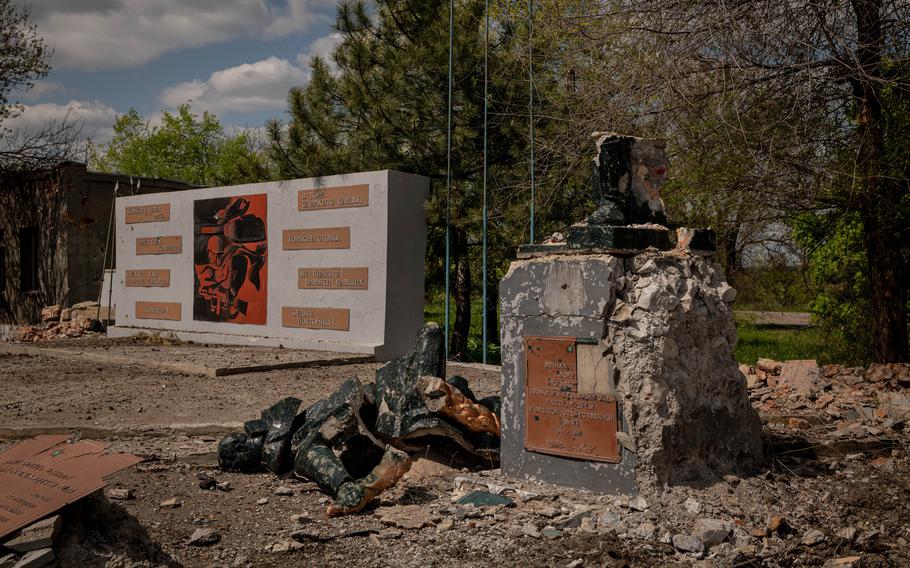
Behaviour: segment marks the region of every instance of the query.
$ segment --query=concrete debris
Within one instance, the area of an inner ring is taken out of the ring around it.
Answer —
[[[107,495],[109,499],[116,500],[130,500],[135,499],[136,495],[134,490],[130,488],[112,488],[107,490]]]
[[[216,544],[221,541],[221,536],[215,529],[205,528],[200,528],[195,530],[185,543],[191,546],[210,546]]]
[[[46,306],[41,309],[40,315],[41,323],[32,325],[25,325],[13,327],[8,336],[11,341],[26,342],[46,341],[78,337],[88,334],[104,333],[104,327],[101,321],[112,319],[110,311],[105,307],[100,308],[97,302],[88,301],[76,304],[69,308],[64,308],[59,305]]]
[[[53,562],[56,558],[53,548],[43,548],[41,549],[33,550],[28,552],[12,566],[15,568],[40,568],[48,565]]]
[[[159,505],[162,508],[172,508],[170,509],[181,507],[182,503],[178,498],[174,497],[161,502]]]
[[[375,513],[380,519],[382,524],[399,528],[404,529],[412,530],[435,525],[432,514],[428,512],[426,508],[418,505],[399,505],[395,506],[378,508]]]
[[[675,534],[672,538],[672,544],[678,551],[700,554],[704,551],[704,543],[697,537],[692,535],[680,534]]]
[[[813,546],[818,544],[822,542],[826,539],[825,534],[818,530],[811,530],[805,534],[801,540],[801,543],[807,546]]]
[[[18,536],[4,542],[2,546],[16,552],[21,553],[49,547],[54,545],[59,534],[61,525],[61,519],[59,515],[54,516],[44,519],[26,527],[21,530]]]
[[[699,538],[706,547],[710,548],[721,543],[729,540],[732,534],[734,528],[733,523],[725,520],[710,518],[698,518],[695,523],[693,534]]]
[[[647,500],[643,497],[639,495],[635,497],[629,501],[628,506],[631,510],[636,511],[646,511],[650,506]]]

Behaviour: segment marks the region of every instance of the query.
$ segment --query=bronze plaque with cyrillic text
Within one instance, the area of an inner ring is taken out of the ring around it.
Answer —
[[[310,267],[298,269],[298,289],[327,289],[350,290],[366,290],[368,286],[368,268],[364,267],[350,268],[320,268]]]
[[[306,211],[360,207],[365,207],[369,205],[369,185],[364,183],[359,185],[345,186],[298,191],[298,211]]]
[[[341,308],[286,307],[282,307],[282,323],[283,327],[344,331],[349,331],[350,310]]]
[[[605,462],[618,463],[620,459],[617,435],[617,401],[613,395],[579,392],[578,388],[576,339],[572,337],[528,337],[525,341],[526,365],[525,405],[526,415],[525,448],[529,451]]]
[[[156,269],[154,270],[127,270],[125,276],[125,287],[168,287],[170,284],[170,269]]]
[[[137,301],[135,304],[135,317],[138,319],[148,319],[177,321],[181,320],[181,304],[169,302],[147,302]]]
[[[170,204],[161,204],[138,206],[127,206],[125,213],[125,223],[129,224],[155,222],[166,221],[170,220]]]
[[[161,237],[141,237],[136,239],[136,255],[180,254],[182,251],[182,236],[163,236]]]
[[[109,443],[86,440],[74,441],[75,436],[68,434],[42,435],[22,442],[0,453],[0,541],[20,529],[106,486],[105,477],[141,461],[141,457],[109,452]]]
[[[335,227],[331,228],[299,229],[290,229],[282,231],[283,250],[305,250],[328,249],[349,249],[351,245],[350,227]]]

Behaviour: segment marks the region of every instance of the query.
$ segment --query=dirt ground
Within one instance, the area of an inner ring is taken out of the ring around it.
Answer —
[[[34,433],[77,431],[110,441],[114,449],[144,456],[145,462],[112,476],[109,487],[132,489],[134,500],[90,499],[66,511],[59,563],[64,566],[184,566],[191,567],[366,566],[628,566],[910,566],[910,467],[907,431],[897,427],[865,431],[832,440],[822,422],[837,418],[806,407],[795,422],[791,410],[769,409],[767,391],[752,397],[764,420],[768,465],[747,478],[725,477],[703,487],[673,487],[640,501],[583,492],[504,477],[498,470],[470,471],[448,466],[440,455],[418,460],[406,478],[361,514],[331,520],[323,513],[328,499],[311,483],[264,473],[247,475],[219,472],[214,454],[219,438],[283,396],[298,396],[307,405],[330,393],[351,374],[371,381],[376,363],[338,364],[216,377],[183,373],[155,367],[153,361],[244,360],[234,348],[141,343],[123,344],[96,339],[67,341],[66,349],[93,351],[106,348],[136,354],[136,364],[108,363],[37,354],[4,354],[0,343],[0,450]],[[683,553],[667,541],[675,534],[691,534],[700,518],[720,519],[735,526],[732,538],[702,554]],[[449,374],[463,374],[480,397],[498,393],[500,378],[496,370],[450,366]],[[463,507],[454,501],[474,488],[507,496],[515,506]],[[192,546],[186,541],[199,528],[215,529],[221,541],[208,546]],[[230,491],[199,488],[199,472],[229,484]],[[174,508],[161,505],[172,498],[180,504]]]

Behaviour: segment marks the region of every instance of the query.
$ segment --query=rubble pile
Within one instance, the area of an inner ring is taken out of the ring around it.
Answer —
[[[779,361],[760,358],[755,366],[741,365],[741,371],[745,376],[753,404],[760,412],[769,428],[786,431],[805,432],[831,440],[847,441],[858,438],[880,438],[884,444],[893,438],[893,432],[904,430],[910,417],[910,364],[872,364],[867,369],[837,365],[818,366],[814,360]]]
[[[430,323],[422,329],[412,350],[403,357],[388,363],[377,370],[374,383],[363,384],[357,377],[350,378],[328,397],[299,412],[301,400],[293,397],[283,399],[261,413],[261,417],[244,423],[244,432],[231,433],[219,443],[219,466],[226,471],[252,472],[264,467],[278,476],[292,471],[295,476],[316,482],[322,491],[335,498],[326,511],[331,517],[360,511],[380,493],[396,484],[411,467],[411,454],[433,447],[446,447],[450,456],[460,454],[491,466],[498,462],[500,425],[499,418],[499,397],[489,397],[478,401],[463,377],[454,377],[446,381],[444,339],[438,324]]]
[[[103,323],[98,319],[99,309],[98,301],[86,301],[75,304],[69,308],[65,308],[58,304],[41,308],[41,324],[17,326],[10,331],[8,336],[11,341],[45,341],[66,338],[78,337],[92,333],[100,333],[104,331]],[[107,319],[108,308],[101,307],[101,319]]]

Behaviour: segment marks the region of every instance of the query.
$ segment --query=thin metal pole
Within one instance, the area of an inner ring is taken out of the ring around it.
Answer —
[[[530,187],[531,191],[530,212],[530,243],[533,244],[535,240],[535,182],[534,175],[535,171],[534,154],[534,120],[533,109],[534,101],[533,94],[534,90],[533,67],[533,0],[528,0],[528,23],[529,27],[528,44],[529,61],[528,65],[529,71],[529,122],[530,144]]]
[[[445,337],[444,341],[446,358],[448,358],[449,350],[448,346],[449,342],[450,316],[450,201],[452,178],[451,167],[452,145],[453,68],[454,7],[454,0],[449,1],[449,41],[448,64],[448,102],[447,141],[447,170],[446,193],[445,267]]]
[[[488,217],[487,187],[488,169],[488,61],[489,27],[488,0],[485,0],[485,8],[484,12],[485,18],[484,61],[484,94],[483,129],[483,197],[482,220],[482,238],[483,242],[482,275],[483,279],[482,292],[482,347],[483,351],[482,362],[487,364],[487,347],[488,343],[487,330],[488,311],[487,306],[487,292],[488,268],[487,264],[488,246],[488,235],[487,231]]]

